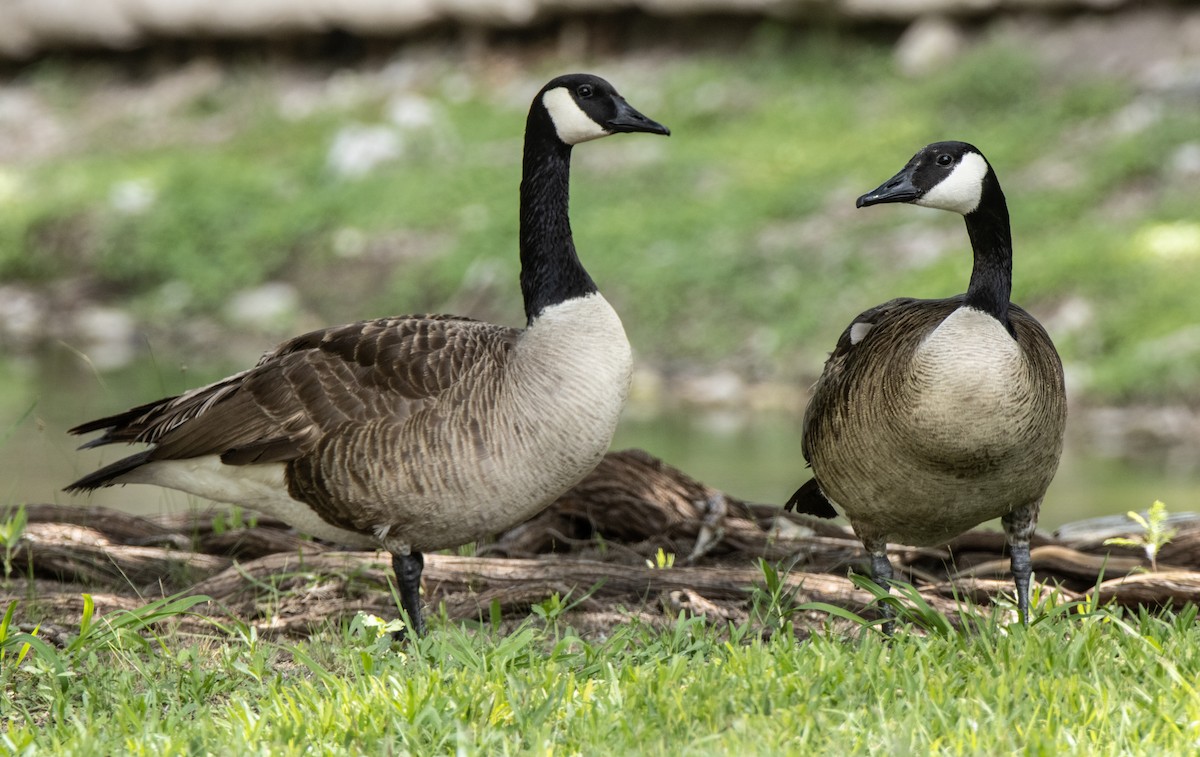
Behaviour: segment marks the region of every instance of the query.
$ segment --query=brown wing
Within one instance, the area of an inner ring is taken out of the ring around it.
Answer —
[[[107,429],[104,435],[87,446],[120,442],[155,443],[149,459],[178,459],[218,453],[229,465],[292,460],[310,448],[323,432],[346,421],[385,417],[402,419],[459,382],[463,376],[489,362],[504,362],[520,331],[464,318],[426,315],[400,317],[360,322],[313,332],[291,339],[263,357],[253,368],[213,384],[71,429],[72,434]]]
[[[866,373],[860,366],[876,359],[874,355],[879,346],[887,345],[889,349],[904,350],[909,342],[919,341],[928,330],[930,308],[934,306],[944,311],[936,322],[947,316],[961,305],[965,295],[939,300],[923,300],[911,298],[897,298],[865,311],[854,318],[841,335],[813,389],[803,420],[802,453],[806,462],[810,461],[810,451],[827,435],[836,433],[837,416],[849,408],[849,395],[854,377]]]
[[[1046,423],[1057,423],[1060,431],[1065,424],[1067,410],[1064,373],[1060,357],[1049,335],[1037,319],[1018,306],[1010,304],[1009,315],[1016,337],[1024,352],[1034,373],[1046,380],[1036,381],[1036,388],[1043,394],[1038,404],[1049,409],[1051,417],[1044,418]]]

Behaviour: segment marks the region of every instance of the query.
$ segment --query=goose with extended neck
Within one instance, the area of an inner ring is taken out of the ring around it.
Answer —
[[[72,428],[71,433],[105,432],[84,447],[123,442],[153,445],[73,482],[68,491],[131,483],[153,484],[263,511],[315,536],[359,548],[383,547],[391,554],[403,609],[414,632],[425,632],[419,594],[424,552],[453,547],[497,533],[534,515],[594,468],[609,446],[631,379],[631,351],[621,322],[577,257],[568,216],[569,167],[573,145],[619,132],[669,133],[669,129],[634,110],[605,79],[574,73],[551,80],[534,98],[527,118],[520,198],[521,283],[527,326],[521,330],[448,315],[403,316],[366,321],[311,332],[281,344],[250,369],[206,386]]]

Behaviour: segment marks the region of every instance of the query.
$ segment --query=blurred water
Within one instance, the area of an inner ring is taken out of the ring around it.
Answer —
[[[133,450],[115,447],[75,451],[80,440],[65,433],[70,426],[180,389],[162,386],[162,392],[111,382],[101,387],[93,376],[48,383],[9,378],[0,397],[0,504],[49,502],[105,505],[144,515],[209,504],[179,493],[146,486],[114,487],[86,495],[68,495],[60,490],[70,481]],[[612,448],[638,447],[648,451],[707,484],[749,501],[780,504],[810,476],[799,456],[799,419],[789,414],[679,411],[649,417],[630,412],[621,424]],[[1041,526],[1046,529],[1084,518],[1143,509],[1156,499],[1162,499],[1171,511],[1200,510],[1200,474],[1171,476],[1161,471],[1088,456],[1080,447],[1069,443],[1060,470],[1042,508]]]

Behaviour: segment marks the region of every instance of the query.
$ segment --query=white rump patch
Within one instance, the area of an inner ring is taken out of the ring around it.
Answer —
[[[964,215],[969,214],[977,208],[981,200],[983,183],[988,171],[988,166],[982,155],[974,152],[967,152],[962,157],[959,163],[949,175],[920,198],[914,201],[916,205],[952,211]]]
[[[543,104],[550,116],[560,140],[567,144],[571,145],[611,135],[580,108],[569,91],[563,87],[558,87],[546,92],[543,97]]]
[[[870,322],[856,322],[851,325],[849,334],[851,345],[855,345],[862,341],[870,331],[874,328],[874,324]]]
[[[285,478],[286,464],[274,463],[237,466],[222,464],[217,454],[185,459],[152,461],[121,477],[116,483],[145,483],[174,489],[215,501],[241,505],[280,518],[302,532],[350,546],[368,548],[376,546],[375,540],[368,536],[336,527],[322,519],[312,508],[289,495]]]

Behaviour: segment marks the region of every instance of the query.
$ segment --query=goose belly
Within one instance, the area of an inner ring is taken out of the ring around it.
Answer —
[[[1022,476],[972,473],[965,477],[943,472],[918,476],[905,474],[906,470],[879,466],[870,471],[871,479],[834,479],[837,483],[826,487],[821,471],[816,472],[829,499],[844,512],[861,537],[876,536],[886,541],[918,546],[940,545],[982,523],[1005,515],[1017,508],[1040,501],[1053,474],[1053,468]]]

